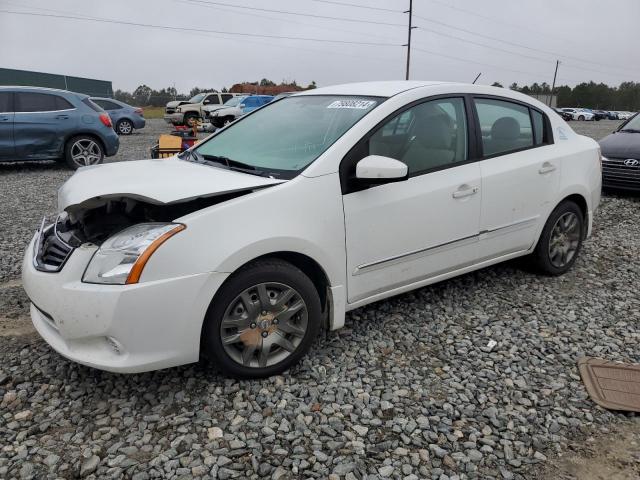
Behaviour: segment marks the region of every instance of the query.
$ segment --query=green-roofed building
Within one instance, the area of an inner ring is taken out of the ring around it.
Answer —
[[[85,94],[90,96],[109,97],[113,97],[113,90],[111,81],[93,79],[55,74],[3,68],[0,68],[0,86],[33,86],[62,89]]]

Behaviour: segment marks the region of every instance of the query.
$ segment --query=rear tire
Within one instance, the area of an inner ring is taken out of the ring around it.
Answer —
[[[574,264],[581,250],[584,231],[584,218],[581,210],[577,204],[571,201],[566,201],[557,206],[549,217],[542,232],[535,250],[531,255],[531,259],[534,266],[540,273],[556,276],[566,273]]]
[[[121,119],[116,125],[116,132],[120,135],[128,135],[132,134],[134,129],[133,125],[131,121],[127,119]]]
[[[68,140],[65,146],[65,160],[68,166],[74,170],[83,166],[96,165],[102,163],[104,158],[104,149],[99,141],[94,137],[86,135],[79,135]]]
[[[237,378],[263,378],[281,373],[299,361],[307,352],[318,334],[322,321],[322,312],[319,294],[313,283],[301,270],[289,263],[276,259],[267,259],[254,262],[233,274],[217,292],[205,316],[201,340],[203,354],[212,361],[223,374]]]

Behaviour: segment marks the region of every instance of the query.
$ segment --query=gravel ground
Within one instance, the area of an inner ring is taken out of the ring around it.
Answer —
[[[640,201],[633,197],[605,196],[595,219],[595,230],[572,271],[560,278],[538,277],[512,261],[356,310],[347,316],[346,328],[319,338],[310,355],[287,375],[260,381],[238,381],[221,378],[206,363],[139,375],[115,375],[83,367],[63,359],[28,329],[27,301],[18,281],[22,251],[41,215],[55,213],[55,191],[70,173],[54,163],[45,165],[0,165],[2,209],[0,213],[0,323],[14,326],[0,332],[0,478],[264,478],[401,479],[524,478],[537,477],[548,456],[551,461],[577,439],[607,430],[627,417],[598,408],[587,397],[576,368],[576,359],[585,354],[640,363],[638,322],[640,310],[637,282],[639,274]],[[152,121],[142,133],[124,139],[117,159],[143,157],[159,133],[168,129],[160,121]],[[572,123],[576,130],[599,139],[613,129],[616,122]]]

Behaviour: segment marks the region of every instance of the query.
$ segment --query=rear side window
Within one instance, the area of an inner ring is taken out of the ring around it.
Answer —
[[[93,99],[90,101],[97,104],[101,107],[106,110],[116,110],[124,108],[120,105],[110,101],[106,100]]]
[[[13,108],[11,104],[11,92],[0,92],[0,113],[12,112]]]
[[[533,121],[534,139],[535,145],[541,145],[547,143],[545,137],[544,119],[543,114],[535,110],[531,110],[531,117]]]
[[[522,105],[506,101],[490,99],[475,99],[475,104],[481,129],[483,150],[484,156],[498,155],[534,146],[533,128],[528,108]]]
[[[15,96],[16,100],[16,112],[42,112],[55,111],[69,109],[74,109],[73,105],[63,98],[57,95],[45,93],[27,92],[17,92]]]
[[[212,105],[220,103],[218,95],[209,95],[205,101],[205,103]]]

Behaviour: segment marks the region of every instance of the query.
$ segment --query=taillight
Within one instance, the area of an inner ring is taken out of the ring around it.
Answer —
[[[107,127],[112,128],[112,123],[110,117],[105,113],[99,115],[99,117],[101,122]]]
[[[139,116],[143,116],[143,109],[141,108],[136,108],[134,111],[135,113],[141,115]]]

